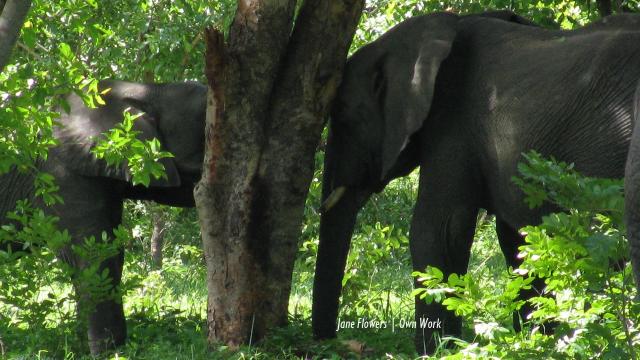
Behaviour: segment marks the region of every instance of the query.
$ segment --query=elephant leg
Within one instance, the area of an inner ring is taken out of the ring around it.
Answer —
[[[627,237],[629,242],[631,259],[633,272],[638,293],[640,293],[640,207],[640,170],[634,173],[626,175],[625,180],[625,219],[627,226]],[[637,163],[635,168],[640,168],[640,162]]]
[[[507,265],[515,269],[519,267],[523,260],[518,257],[518,247],[524,244],[524,237],[515,229],[506,222],[496,218],[496,231],[501,249],[505,257]],[[543,278],[536,278],[532,284],[532,288],[521,290],[519,297],[525,301],[540,294],[545,285]],[[527,301],[518,312],[514,312],[513,317],[513,327],[518,333],[521,329],[521,323],[534,309]]]
[[[429,168],[428,175],[421,175],[420,184],[420,191],[414,212],[411,229],[411,241],[410,245],[413,264],[413,268],[418,271],[423,271],[428,266],[434,266],[442,270],[446,278],[450,273],[466,274],[474,234],[478,209],[473,200],[475,196],[472,191],[463,191],[466,185],[463,178],[457,186],[452,188],[463,190],[454,194],[447,192],[453,182],[449,182],[443,189],[434,173]],[[416,309],[416,348],[419,353],[433,353],[436,344],[434,334],[459,336],[461,332],[461,319],[440,304],[434,303],[428,304],[423,300],[416,297],[415,301]],[[452,177],[445,177],[448,181]]]
[[[104,270],[108,270],[109,292],[107,297],[96,297],[86,279],[76,275],[73,280],[74,288],[76,293],[78,321],[80,333],[85,332],[87,337],[91,354],[96,355],[124,344],[127,336],[126,324],[121,294],[119,290],[124,260],[124,249],[119,249],[118,254],[105,260],[99,265],[97,274],[102,274]],[[60,256],[79,272],[93,265],[84,261],[68,250]]]
[[[121,294],[119,290],[124,260],[124,249],[119,249],[118,254],[103,261],[98,268],[97,274],[102,274],[104,270],[108,270],[109,292],[106,298],[95,296],[85,279],[77,276],[73,282],[76,293],[78,321],[81,329],[86,332],[90,351],[92,355],[97,355],[124,344],[127,336],[126,324]],[[91,264],[79,259],[77,255],[68,255],[64,253],[63,258],[68,261],[71,257],[71,262],[77,270],[88,268]]]
[[[94,355],[124,344],[127,334],[121,294],[119,290],[124,260],[124,248],[118,249],[118,253],[99,264],[97,274],[108,271],[109,295],[105,298],[98,298],[92,293],[91,284],[81,275],[81,271],[95,265],[77,254],[69,246],[59,255],[77,271],[73,281],[76,293],[78,320],[81,329],[86,330],[90,351]],[[93,236],[97,243],[101,241],[103,231],[113,240],[113,229],[121,223],[122,203],[117,186],[110,180],[68,176],[65,181],[58,181],[61,185],[61,194],[66,202],[55,206],[54,214],[60,218],[59,228],[68,230],[74,244],[81,244],[85,238]]]
[[[124,344],[127,336],[126,324],[122,301],[122,296],[119,291],[119,286],[121,282],[123,264],[124,262],[124,252],[122,248],[117,255],[106,260],[101,264],[99,274],[105,269],[108,270],[111,281],[111,285],[115,291],[108,299],[100,300],[96,303],[89,303],[87,307],[88,312],[87,317],[87,334],[91,353],[95,355]],[[79,303],[79,307],[83,307]]]
[[[635,125],[630,145],[625,171],[624,185],[625,207],[625,220],[627,228],[627,236],[629,244],[632,267],[636,285],[640,294],[640,124],[640,93],[640,81],[636,91],[634,114],[635,112]]]

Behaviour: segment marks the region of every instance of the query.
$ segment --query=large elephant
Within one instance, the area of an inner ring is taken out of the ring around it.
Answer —
[[[357,213],[372,193],[380,191],[391,180],[421,166],[418,195],[411,224],[410,249],[414,270],[424,270],[427,265],[437,266],[445,273],[464,273],[467,269],[478,209],[483,208],[496,215],[496,228],[501,248],[510,266],[518,266],[517,247],[524,242],[517,230],[525,225],[539,223],[542,215],[552,210],[550,204],[531,211],[523,200],[524,195],[512,182],[522,153],[533,149],[544,155],[574,163],[577,170],[588,176],[620,178],[624,176],[625,162],[632,130],[633,94],[640,75],[640,15],[615,15],[573,31],[551,30],[529,25],[514,14],[499,12],[466,16],[438,13],[409,19],[358,51],[348,61],[331,117],[323,183],[324,212],[321,219],[320,238],[313,293],[313,330],[316,338],[334,337],[342,277]],[[459,335],[462,321],[441,306],[416,299],[416,318],[440,319],[443,329],[417,329],[416,344],[419,351],[433,351],[433,333]],[[639,244],[636,240],[631,243],[637,266]]]
[[[47,208],[34,196],[33,175],[12,171],[0,177],[0,224],[8,222],[5,213],[14,209],[17,199],[31,199],[48,213],[59,218],[58,228],[68,230],[73,242],[77,243],[90,236],[100,239],[103,231],[112,236],[112,229],[120,224],[124,198],[153,200],[160,203],[175,206],[194,206],[193,187],[200,177],[203,155],[206,102],[206,87],[198,83],[144,84],[107,80],[99,83],[99,90],[112,89],[103,97],[106,105],[92,109],[85,106],[80,97],[72,93],[67,99],[71,110],[67,113],[62,110],[58,125],[54,129],[54,136],[60,143],[49,150],[48,158],[38,165],[39,169],[53,175],[64,202]],[[101,135],[121,122],[126,108],[133,113],[145,112],[135,121],[134,130],[140,131],[138,138],[143,139],[157,138],[161,142],[163,149],[171,152],[175,157],[162,159],[167,177],[152,180],[149,187],[133,186],[127,166],[113,167],[95,157],[90,150]],[[82,284],[75,283],[81,314],[87,314],[81,321],[86,323],[90,350],[94,355],[111,346],[124,344],[126,336],[126,323],[120,294],[94,305],[83,303],[83,299],[89,299]],[[113,286],[120,285],[124,255],[122,248],[118,255],[100,264],[100,269],[107,269]],[[87,265],[67,247],[59,256],[78,268]]]
[[[635,94],[634,111],[634,130],[629,150],[625,173],[625,221],[627,225],[627,237],[630,244],[631,257],[636,285],[640,292],[640,80]]]

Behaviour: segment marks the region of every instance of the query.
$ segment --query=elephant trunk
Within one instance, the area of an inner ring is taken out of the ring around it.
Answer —
[[[337,323],[339,303],[347,257],[358,212],[372,193],[371,189],[366,184],[366,168],[361,159],[367,157],[350,147],[353,142],[341,137],[337,137],[331,124],[326,149],[324,166],[319,245],[316,263],[313,292],[312,317],[312,325],[314,337],[318,339],[335,337]]]
[[[340,295],[342,288],[342,283],[352,235],[356,219],[361,203],[357,192],[349,187],[342,195],[338,203],[321,215],[319,245],[314,280],[312,314],[312,324],[314,336],[319,339],[336,337],[336,330]]]

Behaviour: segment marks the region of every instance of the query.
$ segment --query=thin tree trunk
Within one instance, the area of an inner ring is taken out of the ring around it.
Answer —
[[[151,238],[151,250],[152,264],[154,269],[161,269],[163,261],[163,252],[164,238],[166,227],[165,216],[164,218],[162,210],[158,208],[159,209],[154,209],[152,217],[153,227]]]
[[[0,15],[0,71],[3,70],[10,58],[14,46],[18,38],[22,25],[31,5],[31,0],[7,0],[2,8],[2,12]]]
[[[363,0],[315,0],[305,1],[296,20],[295,29],[291,32],[296,1],[248,0],[240,1],[226,44],[221,33],[214,30],[207,31],[207,76],[210,88],[208,100],[205,161],[202,179],[195,191],[207,265],[209,341],[236,345],[261,338],[269,327],[286,323],[292,270],[298,243],[304,204],[313,171],[313,157],[330,103],[338,86],[347,51],[363,6]]]

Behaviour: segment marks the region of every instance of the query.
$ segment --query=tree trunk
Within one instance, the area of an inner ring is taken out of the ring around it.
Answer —
[[[153,228],[151,238],[151,244],[150,246],[151,250],[152,264],[154,269],[162,269],[163,255],[162,250],[163,250],[165,230],[166,230],[166,224],[165,219],[163,215],[162,209],[158,208],[153,210],[152,220]]]
[[[203,239],[203,246],[207,267],[208,299],[208,338],[211,343],[221,341],[232,346],[247,342],[252,336],[255,309],[265,274],[259,271],[262,255],[257,241],[251,232],[254,191],[254,177],[257,171],[269,96],[293,19],[295,1],[267,1],[250,0],[239,1],[235,18],[229,31],[228,45],[224,43],[223,35],[215,30],[207,30],[206,72],[209,83],[205,156],[202,179],[194,191]]]
[[[597,0],[596,2],[599,14],[602,17],[604,17],[612,14],[612,1],[610,0]]]
[[[290,286],[305,200],[313,173],[314,155],[329,106],[338,86],[347,51],[363,6],[363,0],[308,0],[303,3],[292,32],[295,1],[241,0],[225,45],[221,32],[207,30],[207,76],[210,88],[208,101],[205,160],[203,176],[195,191],[207,265],[209,341],[236,345],[261,338],[270,327],[286,324]]]
[[[1,9],[0,20],[0,71],[3,70],[10,58],[12,50],[18,38],[22,25],[31,5],[31,0],[7,0],[3,5]]]
[[[274,90],[266,138],[268,142],[264,148],[258,175],[260,202],[256,211],[261,217],[257,228],[263,242],[268,243],[267,276],[265,287],[267,296],[259,311],[264,314],[268,327],[286,325],[294,261],[297,253],[305,202],[313,175],[315,154],[330,106],[340,83],[344,62],[365,2],[360,0],[342,1],[313,1],[306,1],[298,17],[278,84]]]

